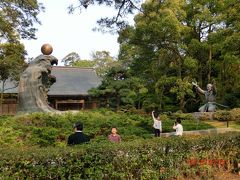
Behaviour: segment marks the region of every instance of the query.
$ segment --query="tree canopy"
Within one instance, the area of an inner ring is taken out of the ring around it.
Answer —
[[[0,42],[4,40],[15,41],[20,37],[26,39],[24,38],[30,39],[35,38],[36,27],[35,29],[34,27],[34,23],[40,23],[40,22],[37,17],[37,16],[43,8],[42,4],[38,3],[38,1],[36,0],[30,0],[26,1],[18,0],[1,0],[0,3]]]
[[[201,98],[190,83],[196,80],[203,89],[209,83],[214,83],[218,90],[217,102],[233,107],[240,106],[240,101],[238,100],[240,96],[240,74],[238,73],[240,69],[240,56],[239,25],[240,21],[239,14],[240,2],[236,0],[227,1],[225,0],[207,0],[203,1],[195,0],[186,1],[182,0],[166,0],[162,1],[154,0],[150,0],[142,4],[141,11],[134,18],[135,24],[132,26],[127,26],[119,31],[119,35],[120,51],[118,61],[122,69],[129,75],[120,82],[127,82],[128,79],[141,79],[142,86],[147,88],[147,93],[142,100],[142,107],[146,109],[158,109],[162,111],[174,111],[179,109],[183,111],[196,111],[202,102]],[[124,100],[125,94],[119,94],[120,103],[116,101],[117,104],[127,105]],[[115,81],[109,80],[105,90],[109,89],[113,85]],[[101,92],[105,92],[103,86],[101,86]],[[128,86],[130,91],[132,87]]]
[[[0,100],[0,104],[2,103],[3,99],[3,94],[5,90],[5,84],[8,79],[15,81],[13,82],[18,82],[19,80],[19,75],[23,70],[26,64],[24,60],[24,56],[25,52],[24,50],[24,46],[18,43],[3,43],[5,44],[0,44],[0,81],[2,85],[0,88],[1,97]]]
[[[116,62],[114,58],[115,57],[112,57],[108,51],[93,51],[91,54],[91,59],[89,60],[84,60],[80,59],[80,57],[77,53],[73,52],[69,54],[61,60],[63,61],[65,66],[71,66],[85,68],[91,68],[95,69],[98,76],[102,77],[107,74],[108,70],[112,67],[115,66]]]
[[[24,47],[20,42],[20,38],[25,39],[31,39],[35,38],[36,27],[34,29],[34,23],[40,23],[37,17],[41,10],[43,10],[43,6],[36,0],[30,0],[26,1],[18,0],[1,0],[0,3],[0,82],[2,83],[1,92],[1,104],[2,102],[4,89],[4,85],[7,79],[13,80],[17,80],[21,71],[23,70],[25,64],[24,57],[26,54]]]
[[[96,5],[101,5],[111,7],[115,9],[116,10],[116,14],[111,17],[100,17],[100,19],[96,22],[99,26],[99,28],[94,28],[103,31],[108,31],[115,32],[126,27],[127,23],[128,24],[126,16],[129,14],[133,14],[135,10],[139,11],[141,10],[141,6],[140,6],[142,1],[138,0],[122,0],[124,1],[116,0],[78,0],[78,4],[77,5],[71,4],[69,7],[69,13],[73,13],[76,10],[80,10],[80,13],[83,8],[88,8],[89,6]]]

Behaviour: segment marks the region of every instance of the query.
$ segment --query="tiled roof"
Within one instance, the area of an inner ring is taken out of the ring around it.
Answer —
[[[51,74],[55,76],[56,77],[56,81],[50,88],[48,95],[52,96],[59,95],[86,95],[88,94],[88,90],[94,87],[96,87],[101,84],[101,79],[97,76],[95,70],[91,68],[86,68],[66,67],[61,67],[55,66],[52,70]]]
[[[97,76],[95,70],[91,68],[86,68],[68,67],[54,66],[51,73],[53,75],[56,77],[56,81],[50,88],[50,92],[49,90],[48,95],[53,96],[65,96],[86,95],[88,94],[88,90],[94,87],[96,87],[101,84],[101,79]],[[18,93],[18,88],[13,88],[15,89],[10,89],[5,91],[4,93]],[[12,82],[8,81],[6,85],[6,87],[13,87],[14,84]]]
[[[15,82],[8,79],[5,84],[4,90],[5,88],[4,93],[18,93],[18,87]],[[0,91],[2,88],[2,82],[0,82]]]

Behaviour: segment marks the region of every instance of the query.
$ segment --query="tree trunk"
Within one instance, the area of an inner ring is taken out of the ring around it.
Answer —
[[[139,92],[137,94],[137,109],[141,109],[141,96]]]
[[[163,94],[163,90],[164,88],[162,86],[161,93],[159,95],[159,99],[160,103],[159,104],[159,108],[161,111],[163,107],[162,106]]]
[[[182,79],[182,61],[180,57],[177,59],[179,60],[178,65],[179,63],[178,72],[178,78],[181,79]],[[179,56],[180,56],[180,55],[179,54]]]
[[[202,88],[203,84],[203,71],[202,73],[203,70],[201,62],[199,65],[198,72],[198,80],[199,84],[198,82],[199,86],[201,86]]]
[[[141,109],[141,101],[139,99],[138,102],[137,109]]]
[[[182,79],[182,72],[181,74],[182,70],[182,62],[180,57],[179,60],[179,65],[178,72],[179,70],[178,74],[178,78],[182,80],[180,81],[184,81]],[[184,106],[183,107],[184,102],[184,98],[181,98],[179,103],[179,107],[182,112],[183,112]]]
[[[120,107],[120,97],[118,93],[117,92],[116,99],[116,110],[119,111]]]
[[[185,112],[185,107],[184,109],[185,103],[185,102],[184,98],[181,98],[180,101],[180,110],[183,112]]]
[[[211,72],[212,66],[211,68],[212,62],[212,47],[210,43],[209,47],[208,60],[208,74],[207,79],[208,77],[208,83],[211,83]],[[208,34],[210,34],[212,31],[212,26],[210,23],[208,30]]]
[[[209,50],[208,63],[208,73],[207,77],[208,79],[208,83],[212,82],[211,81],[211,71],[212,57],[212,49],[210,44]]]
[[[4,96],[3,98],[4,93],[5,85],[6,80],[3,80],[2,83],[1,95],[0,100],[0,107],[2,107],[3,102],[4,98],[3,100]]]
[[[110,107],[109,102],[109,96],[107,96],[106,99],[105,103],[106,101],[106,107],[109,108]]]

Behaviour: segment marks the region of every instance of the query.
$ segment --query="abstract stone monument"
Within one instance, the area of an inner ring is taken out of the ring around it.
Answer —
[[[49,44],[44,44],[41,48],[41,50],[43,54],[37,57],[31,62],[29,64],[25,71],[22,73],[20,77],[18,97],[19,101],[18,110],[18,114],[36,112],[56,112],[58,111],[49,106],[47,98],[47,92],[48,92],[51,85],[56,81],[55,77],[51,75],[51,70],[53,65],[56,64],[57,66],[58,60],[54,56],[50,55],[52,53],[53,49],[51,45]]]

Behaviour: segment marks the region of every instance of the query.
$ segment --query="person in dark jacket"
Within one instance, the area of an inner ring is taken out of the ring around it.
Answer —
[[[75,123],[73,127],[74,127],[74,129],[75,133],[70,135],[68,138],[68,145],[73,145],[82,144],[90,141],[89,137],[88,137],[82,132],[83,128],[83,124],[80,122],[76,122],[78,123]]]

